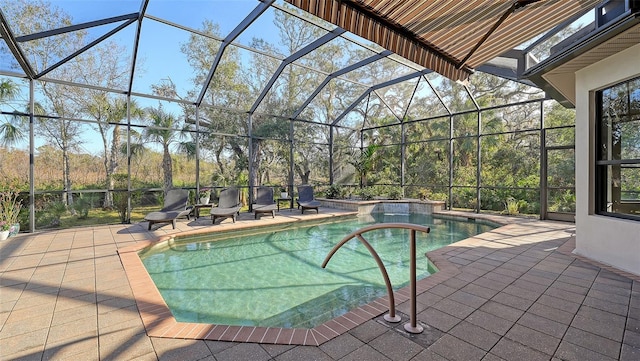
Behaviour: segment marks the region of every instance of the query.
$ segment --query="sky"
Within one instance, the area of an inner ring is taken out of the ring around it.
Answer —
[[[192,70],[179,48],[189,40],[189,32],[147,18],[143,22],[138,55],[138,64],[144,64],[144,69],[137,66],[132,90],[134,92],[150,94],[151,85],[169,77],[177,86],[179,95],[184,96],[191,87]],[[198,29],[206,18],[219,24],[223,37],[236,27],[260,2],[256,0],[151,0],[145,14],[193,29]],[[104,18],[139,12],[142,0],[51,0],[50,2],[71,16],[74,24],[84,23]],[[249,45],[253,38],[265,37],[270,43],[278,43],[274,36],[277,32],[273,24],[273,10],[269,9],[244,32],[240,36],[236,41],[244,45]],[[137,23],[133,23],[109,38],[124,47],[127,54],[132,54]],[[86,30],[93,40],[123,23],[119,22]],[[180,114],[180,108],[176,104],[165,103],[166,109],[176,114]],[[159,103],[154,100],[139,99],[142,106],[155,106]],[[100,142],[88,141],[86,147],[89,152],[96,153],[91,145]],[[50,75],[55,76],[55,70]],[[280,0],[278,4],[284,3]]]

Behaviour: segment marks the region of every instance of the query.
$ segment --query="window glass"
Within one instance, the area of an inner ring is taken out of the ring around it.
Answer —
[[[598,156],[596,162],[597,173],[596,183],[598,212],[626,218],[640,219],[640,115],[638,111],[640,100],[640,77],[603,90],[597,93],[597,129],[599,133],[597,138]]]

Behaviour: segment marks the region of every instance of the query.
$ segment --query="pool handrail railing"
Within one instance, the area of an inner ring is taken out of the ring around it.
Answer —
[[[400,322],[401,317],[396,315],[395,310],[395,299],[393,289],[388,274],[384,265],[378,254],[368,241],[361,234],[374,230],[394,228],[399,229],[406,229],[410,230],[410,301],[411,305],[410,316],[410,322],[404,325],[405,330],[411,333],[421,333],[424,329],[419,325],[417,325],[416,316],[416,249],[415,242],[416,232],[419,231],[426,233],[430,233],[430,227],[407,223],[379,223],[373,225],[367,226],[357,230],[349,234],[336,244],[326,257],[321,268],[325,268],[332,256],[346,243],[354,238],[358,238],[368,250],[376,262],[382,274],[387,290],[389,301],[389,313],[383,316],[386,321],[395,323]]]

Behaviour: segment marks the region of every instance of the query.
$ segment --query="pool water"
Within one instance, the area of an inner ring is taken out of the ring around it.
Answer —
[[[431,228],[431,234],[416,233],[418,280],[436,271],[423,254],[427,252],[495,228],[490,224],[458,221],[417,214],[409,215],[380,215],[350,218],[344,221],[314,224],[282,226],[275,228],[264,227],[260,230],[228,233],[222,239],[217,235],[182,238],[142,251],[140,256],[147,270],[177,321],[234,325],[295,328],[312,328],[386,294],[385,284],[377,265],[365,247],[356,239],[347,242],[332,258],[325,269],[321,268],[322,262],[333,247],[348,234],[367,225],[383,222],[404,222],[424,225]],[[398,229],[365,232],[364,237],[378,253],[387,268],[394,290],[409,284],[409,231]]]

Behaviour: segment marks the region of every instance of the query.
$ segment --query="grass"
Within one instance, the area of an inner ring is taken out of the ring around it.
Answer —
[[[89,211],[87,219],[80,219],[69,212],[60,217],[60,225],[59,229],[63,229],[77,227],[82,227],[113,224],[121,224],[118,212],[114,210],[104,210],[100,208],[94,208]],[[160,204],[155,206],[143,206],[132,208],[130,223],[133,224],[142,221],[146,215],[150,212],[159,210],[161,208]],[[248,206],[244,206],[241,210],[242,213],[248,211]],[[204,215],[208,215],[208,210],[204,210],[205,214],[201,212],[201,217]]]
[[[89,211],[87,219],[79,219],[78,217],[67,212],[60,218],[60,228],[67,228],[99,225],[114,224],[121,224],[120,218],[117,211],[113,210],[104,210],[100,208],[94,208]],[[143,220],[146,214],[152,211],[159,209],[159,206],[147,206],[143,207],[137,207],[131,210],[131,223],[136,223]]]

